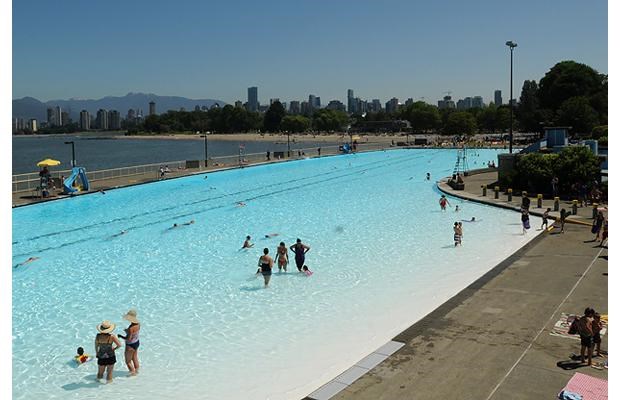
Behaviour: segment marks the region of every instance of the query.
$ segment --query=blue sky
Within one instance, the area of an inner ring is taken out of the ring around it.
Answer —
[[[332,99],[346,100],[346,90],[352,88],[363,99],[379,98],[384,103],[392,97],[421,99],[434,104],[449,90],[456,99],[480,94],[488,103],[495,89],[502,90],[505,103],[509,96],[509,51],[505,44],[507,40],[517,41],[514,63],[514,91],[517,98],[524,79],[539,79],[557,62],[569,59],[585,63],[604,73],[608,73],[607,2],[574,0],[530,1],[447,1],[441,2],[413,1],[240,1],[229,2],[181,1],[172,2],[144,1],[76,1],[20,0],[13,2],[13,98],[32,96],[42,100],[71,98],[98,98],[108,95],[123,95],[129,92],[146,92],[195,98],[213,98],[231,102],[247,99],[247,87],[258,85],[261,104],[276,96],[283,101],[307,99],[309,94],[320,95],[323,105]]]

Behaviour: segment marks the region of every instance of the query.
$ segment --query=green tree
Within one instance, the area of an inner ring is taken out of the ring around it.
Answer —
[[[575,96],[577,97],[572,97],[563,102],[557,113],[557,120],[560,125],[572,126],[572,131],[583,136],[589,136],[592,130],[598,123],[598,114],[590,105],[587,98],[582,96]]]
[[[539,132],[542,128],[540,124],[542,115],[540,107],[540,102],[538,98],[538,86],[535,80],[525,80],[523,86],[518,107],[515,110],[515,115],[521,128],[528,132]]]
[[[461,112],[457,111],[457,112],[450,113],[448,118],[447,123],[444,129],[445,133],[457,135],[473,135],[476,130],[476,120],[474,116],[470,113],[466,112]]]
[[[441,118],[437,107],[421,101],[418,101],[407,107],[403,112],[401,117],[409,121],[411,125],[413,132],[424,132],[436,129],[441,123]]]
[[[348,124],[349,120],[347,114],[341,111],[331,110],[326,109],[322,109],[315,112],[313,116],[312,123],[313,127],[318,131],[341,131]]]
[[[517,176],[516,186],[531,193],[549,193],[551,190],[550,183],[555,174],[554,166],[557,162],[559,156],[556,154],[530,153],[518,158],[516,166]]]
[[[300,115],[287,115],[282,119],[281,124],[281,129],[284,131],[299,133],[309,130],[312,121],[308,118]]]
[[[589,98],[605,91],[607,77],[588,66],[574,61],[563,61],[558,63],[550,69],[540,81],[539,85],[538,96],[542,108],[547,108],[555,111],[559,109],[562,104],[571,97],[582,96]]]
[[[271,105],[265,114],[264,119],[263,125],[265,130],[271,132],[279,132],[281,128],[280,127],[281,122],[284,117],[286,113],[285,109],[279,101],[274,101]]]
[[[568,193],[572,184],[581,182],[587,184],[596,180],[600,179],[600,161],[598,157],[593,154],[589,147],[583,146],[570,146],[565,148],[559,153],[557,161],[554,165],[554,174],[559,177],[560,191],[564,193]]]

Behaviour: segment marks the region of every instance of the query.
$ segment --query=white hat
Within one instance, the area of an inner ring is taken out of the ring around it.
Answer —
[[[106,320],[97,326],[97,330],[101,333],[111,333],[116,327],[116,325],[107,320]]]
[[[134,309],[130,309],[123,317],[123,319],[127,320],[130,322],[138,324],[139,322],[137,318],[137,311]]]

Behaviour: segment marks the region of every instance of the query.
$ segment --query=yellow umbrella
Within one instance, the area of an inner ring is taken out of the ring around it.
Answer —
[[[61,164],[61,162],[57,160],[55,160],[48,158],[37,163],[37,166],[40,167],[56,166],[60,164]]]

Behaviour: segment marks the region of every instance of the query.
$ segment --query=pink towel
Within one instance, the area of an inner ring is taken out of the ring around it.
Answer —
[[[575,373],[573,377],[569,380],[564,389],[582,395],[583,400],[608,400],[608,380],[593,377],[580,373]]]

